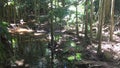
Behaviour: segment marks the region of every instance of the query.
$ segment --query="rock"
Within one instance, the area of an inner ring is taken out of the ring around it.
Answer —
[[[112,52],[108,51],[105,51],[100,54],[98,56],[101,61],[112,61],[114,56]]]

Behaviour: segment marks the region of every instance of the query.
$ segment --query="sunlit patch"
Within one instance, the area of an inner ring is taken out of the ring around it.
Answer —
[[[21,34],[35,32],[31,29],[29,29],[21,28],[17,27],[16,29],[9,29],[9,32],[12,33],[17,33]]]
[[[20,28],[15,31],[20,32],[32,32],[34,31],[30,29],[28,30],[29,29]]]
[[[17,65],[12,65],[13,67],[22,66],[29,67],[30,65],[29,64],[25,64],[25,60],[23,59],[19,60],[16,60],[15,63]]]
[[[43,33],[47,31],[44,30],[37,30],[38,33]]]
[[[34,33],[35,36],[43,35],[43,33]]]
[[[77,45],[73,42],[71,42],[71,46],[74,47]]]
[[[20,59],[22,60],[16,60],[15,63],[19,66],[23,66],[24,62],[24,59]]]
[[[112,55],[113,55],[113,59],[119,59],[120,57],[120,43],[110,42],[103,42],[102,45],[102,50],[105,51],[106,51]]]
[[[76,7],[75,6],[71,6],[70,5],[69,10],[75,11],[76,9]]]
[[[81,56],[83,55],[81,53],[77,53],[74,55],[72,55],[67,58],[69,61],[72,61],[76,59],[77,60],[81,60],[83,58]]]

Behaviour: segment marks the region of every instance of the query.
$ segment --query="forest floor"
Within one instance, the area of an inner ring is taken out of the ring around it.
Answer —
[[[109,32],[104,32],[103,30],[102,42],[101,47],[102,45],[101,50],[102,48],[102,54],[99,58],[97,55],[97,52],[98,42],[94,40],[92,43],[92,44],[87,45],[87,46],[82,52],[82,53],[84,56],[83,62],[93,64],[93,66],[96,66],[96,67],[93,68],[98,68],[97,66],[101,66],[99,68],[120,68],[120,31],[118,30],[119,31],[114,31],[113,37],[113,41],[110,41],[109,38],[109,34],[110,36]],[[79,39],[79,42],[85,42],[83,41],[84,39],[83,37],[80,41]],[[82,48],[83,46],[84,48],[84,43],[81,43],[77,45],[83,45]],[[76,44],[78,43],[77,41]]]
[[[84,39],[83,34],[80,34],[80,38],[77,38],[75,34],[75,30],[71,30],[62,29],[58,30],[54,30],[56,31],[54,32],[58,34],[61,33],[62,37],[72,39],[78,46],[83,47],[83,50],[79,51],[84,55],[83,61],[82,59],[82,62],[87,63],[92,63],[92,65],[96,66],[100,66],[98,65],[103,66],[99,68],[120,68],[120,32],[119,30],[115,31],[114,32],[113,37],[113,41],[109,41],[109,34],[110,36],[108,29],[106,32],[106,30],[101,33],[103,33],[102,36],[103,34],[102,39],[102,50],[103,54],[101,55],[104,55],[98,58],[97,53],[97,49],[98,45],[97,41],[92,41],[92,43],[86,46],[84,46]],[[12,33],[17,32],[22,33],[27,32],[31,32],[42,33],[42,32],[46,34],[48,37],[50,32],[49,31],[50,27],[48,23],[43,23],[45,24],[41,24],[39,28],[36,29],[38,30],[31,30],[31,29],[29,30],[25,28],[23,28],[25,29],[21,28],[17,29],[19,28],[12,30],[14,29],[11,29],[8,31]],[[98,67],[94,67],[96,68]]]
[[[82,62],[88,63],[92,63],[94,67],[95,65],[96,67],[94,68],[98,68],[97,67],[96,65],[100,66],[98,65],[103,66],[99,68],[120,68],[120,31],[118,26],[118,30],[115,30],[113,34],[113,41],[110,41],[109,38],[110,34],[109,29],[107,29],[103,30],[102,35],[102,45],[101,43],[102,49],[102,56],[98,58],[97,53],[98,42],[97,44],[96,42],[98,41],[94,42],[94,41],[90,43],[92,44],[85,46],[84,47],[85,42],[84,44],[84,36],[83,38],[84,34],[83,36],[84,33],[79,35],[81,36],[78,38],[77,37],[75,34],[75,30],[66,30],[64,29],[60,31],[59,29],[58,32],[61,31],[59,32],[63,32],[63,34],[61,35],[66,36],[71,38],[69,39],[72,39],[76,44],[77,45],[81,47],[83,47],[83,51],[79,51],[84,55],[83,61]],[[107,28],[109,27],[105,27],[102,29]],[[87,48],[84,48],[85,47]]]

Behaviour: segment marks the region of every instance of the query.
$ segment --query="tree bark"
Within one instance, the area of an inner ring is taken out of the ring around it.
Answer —
[[[113,39],[113,35],[114,27],[114,6],[115,0],[112,0],[111,3],[111,15],[110,13],[111,17],[111,21],[110,32],[110,41],[114,40]]]
[[[76,4],[76,33],[77,37],[79,37],[79,33],[78,22],[78,13],[77,9],[78,11],[77,2]]]
[[[92,40],[92,29],[93,17],[93,10],[94,12],[93,4],[93,0],[91,0],[91,7],[90,20],[91,20],[90,25],[90,36]]]
[[[49,68],[53,68],[54,66],[54,61],[53,63],[54,55],[54,36],[53,23],[53,0],[50,0],[51,4],[51,8],[50,12],[51,10],[50,18],[51,28],[50,26],[51,32],[51,67]]]
[[[99,25],[98,36],[98,40],[99,44],[98,42],[98,48],[97,53],[98,55],[101,54],[101,48],[102,36],[102,26],[104,22],[105,16],[105,8],[106,0],[100,0],[99,3],[99,17],[98,15],[99,19]]]
[[[86,14],[85,18],[86,16],[85,23],[85,41],[88,42],[88,34],[87,36],[88,32],[88,0],[86,0],[85,3],[85,16]]]

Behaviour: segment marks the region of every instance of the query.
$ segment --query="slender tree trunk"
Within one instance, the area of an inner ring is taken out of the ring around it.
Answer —
[[[89,1],[86,0],[85,5],[85,12],[86,16],[85,25],[85,37],[87,37],[88,31],[88,27],[87,29],[88,24],[87,26],[88,22],[88,13],[87,6],[88,8],[87,3]]]
[[[14,15],[14,23],[16,23],[16,1],[14,0],[14,9],[13,7]]]
[[[100,0],[99,3],[99,17],[98,15],[99,21],[99,26],[98,30],[99,28],[98,33],[98,43],[99,41],[98,46],[98,51],[97,49],[98,56],[101,52],[101,43],[102,35],[101,37],[102,33],[101,35],[102,31],[102,20],[101,22],[102,18],[102,8],[103,0]]]
[[[87,45],[89,41],[88,36],[88,0],[86,0],[85,5],[85,15],[86,15],[84,19],[85,19],[85,41]]]
[[[7,1],[7,7],[6,5],[7,9],[6,7],[7,12],[6,17],[7,15],[7,22],[9,22],[10,16],[10,9]]]
[[[93,17],[93,10],[94,12],[93,5],[93,0],[91,0],[91,12],[90,17],[91,15],[90,19],[91,17],[90,28],[90,36],[92,40],[92,29]]]
[[[22,12],[20,8],[18,8],[18,19],[21,19],[22,17]],[[19,0],[18,2],[18,6],[21,6],[21,1]]]
[[[76,33],[77,37],[79,37],[79,33],[78,22],[78,10],[77,12],[78,8],[76,3]]]
[[[35,17],[36,22],[37,20],[37,0],[34,0],[34,5]]]
[[[2,6],[1,4],[0,9],[1,9],[0,11],[1,15],[0,13],[0,24],[2,22],[3,18],[3,13],[4,15],[3,8],[3,2],[1,1]]]
[[[49,68],[53,68],[54,66],[54,61],[53,63],[54,55],[54,36],[53,23],[53,0],[49,0],[51,1],[51,11],[50,9],[51,13],[50,17],[51,29],[50,27],[51,31],[51,67]]]
[[[110,13],[111,17],[111,21],[110,34],[110,41],[114,40],[113,39],[113,35],[114,27],[114,6],[115,0],[112,0],[111,3],[111,15]]]
[[[105,6],[106,0],[100,0],[99,3],[99,25],[98,36],[98,40],[99,44],[98,42],[98,48],[97,53],[98,55],[101,54],[101,47],[102,35],[102,26],[104,22],[105,16]]]

